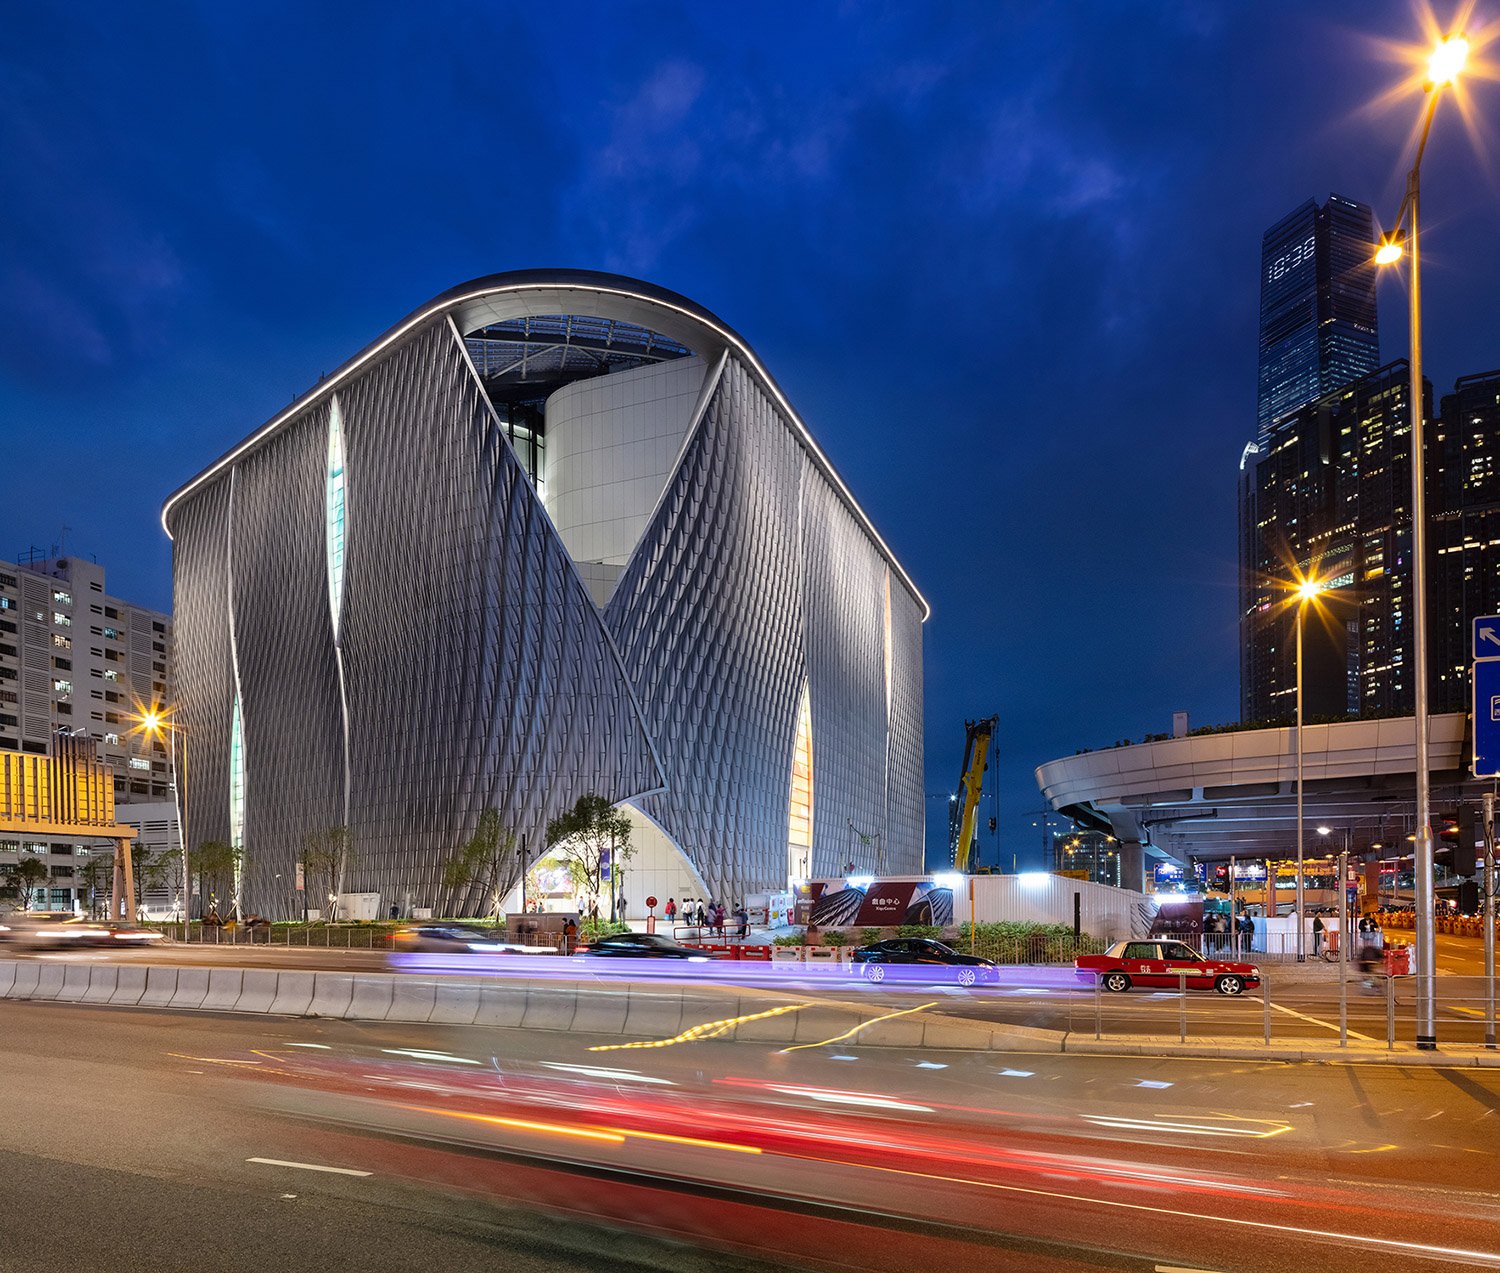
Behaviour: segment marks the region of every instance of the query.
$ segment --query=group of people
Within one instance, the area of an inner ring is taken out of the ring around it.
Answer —
[[[1254,937],[1254,921],[1247,911],[1241,910],[1239,916],[1232,920],[1228,914],[1218,912],[1206,914],[1203,921],[1204,943],[1205,951],[1227,952],[1234,944],[1230,938],[1237,936],[1239,940],[1239,948],[1245,952],[1251,949]]]
[[[743,938],[748,934],[748,914],[742,902],[737,904],[732,916],[727,912],[723,903],[717,901],[707,902],[703,899],[694,899],[685,897],[680,906],[674,898],[668,898],[663,912],[670,925],[680,923],[708,930],[716,936],[726,937],[728,920],[732,918],[737,930],[736,936]]]

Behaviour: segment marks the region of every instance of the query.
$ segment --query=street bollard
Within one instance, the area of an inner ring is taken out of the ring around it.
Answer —
[[[1095,993],[1094,997],[1095,1013],[1095,1035],[1096,1041],[1102,1039],[1102,973],[1095,973]]]
[[[1179,1041],[1185,1043],[1187,1035],[1187,1009],[1186,986],[1186,971],[1179,970]]]
[[[1387,1043],[1389,1050],[1394,1051],[1396,1029],[1395,1022],[1395,977],[1388,974],[1386,984]]]

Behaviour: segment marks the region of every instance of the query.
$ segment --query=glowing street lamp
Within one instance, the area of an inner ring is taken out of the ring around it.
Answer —
[[[1303,634],[1307,604],[1315,601],[1326,589],[1325,581],[1310,576],[1301,579],[1292,592],[1297,601],[1295,654],[1296,676],[1296,739],[1297,747],[1296,790],[1296,850],[1297,870],[1295,886],[1296,936],[1296,952],[1299,963],[1305,959],[1304,941],[1305,925],[1304,886],[1304,783]]]
[[[1470,42],[1462,33],[1449,36],[1439,41],[1427,59],[1428,78],[1432,89],[1454,84],[1466,65],[1470,50]]]
[[[1428,690],[1426,535],[1419,232],[1420,166],[1443,88],[1455,86],[1468,61],[1471,47],[1467,36],[1457,32],[1438,39],[1426,59],[1426,102],[1415,156],[1393,230],[1384,236],[1373,257],[1378,265],[1389,266],[1409,256],[1410,302],[1410,363],[1411,510],[1412,606],[1416,805],[1415,895],[1417,976],[1418,980],[1416,1039],[1418,1049],[1429,1050],[1436,1048],[1435,915],[1435,848],[1431,831]]]
[[[178,772],[177,757],[177,737],[181,733],[183,755],[182,776],[185,781],[188,765],[188,745],[186,728],[176,721],[171,711],[154,705],[137,713],[135,730],[155,739],[167,738],[169,742],[174,798],[176,806],[179,846],[182,865],[183,942],[190,940],[191,876],[186,846],[185,809],[186,803]]]

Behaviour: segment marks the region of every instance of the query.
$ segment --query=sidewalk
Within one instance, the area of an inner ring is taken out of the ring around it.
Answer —
[[[1267,1045],[1236,1041],[1183,1043],[1174,1037],[1146,1036],[1095,1038],[1091,1035],[1068,1033],[1061,1039],[1061,1052],[1074,1055],[1113,1055],[1256,1060],[1261,1061],[1457,1068],[1500,1068],[1500,1051],[1470,1046],[1446,1046],[1434,1051],[1419,1051],[1413,1043],[1398,1042],[1392,1050],[1365,1045],[1341,1047],[1333,1040],[1307,1039]]]

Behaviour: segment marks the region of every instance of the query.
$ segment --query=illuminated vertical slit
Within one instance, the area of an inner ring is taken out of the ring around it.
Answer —
[[[812,865],[813,800],[813,768],[809,687],[804,684],[800,700],[792,756],[789,790],[788,829],[788,873],[790,882],[803,882],[810,878]]]
[[[891,572],[888,564],[884,572],[883,607],[883,642],[885,699],[885,731],[883,805],[883,832],[880,842],[882,863],[885,849],[890,842],[890,798],[893,719],[893,627],[891,597]]]
[[[350,797],[349,715],[342,645],[342,601],[344,592],[346,517],[345,457],[340,402],[335,394],[330,405],[325,482],[325,541],[329,606],[340,701],[343,750],[343,775],[342,826],[348,826]]]
[[[235,504],[237,469],[232,469],[230,474],[226,545],[226,570],[229,636],[233,691],[229,746],[229,814],[230,846],[233,851],[233,913],[238,920],[242,913],[245,847],[245,823],[247,771],[245,755],[241,685],[235,616],[234,560]]]

